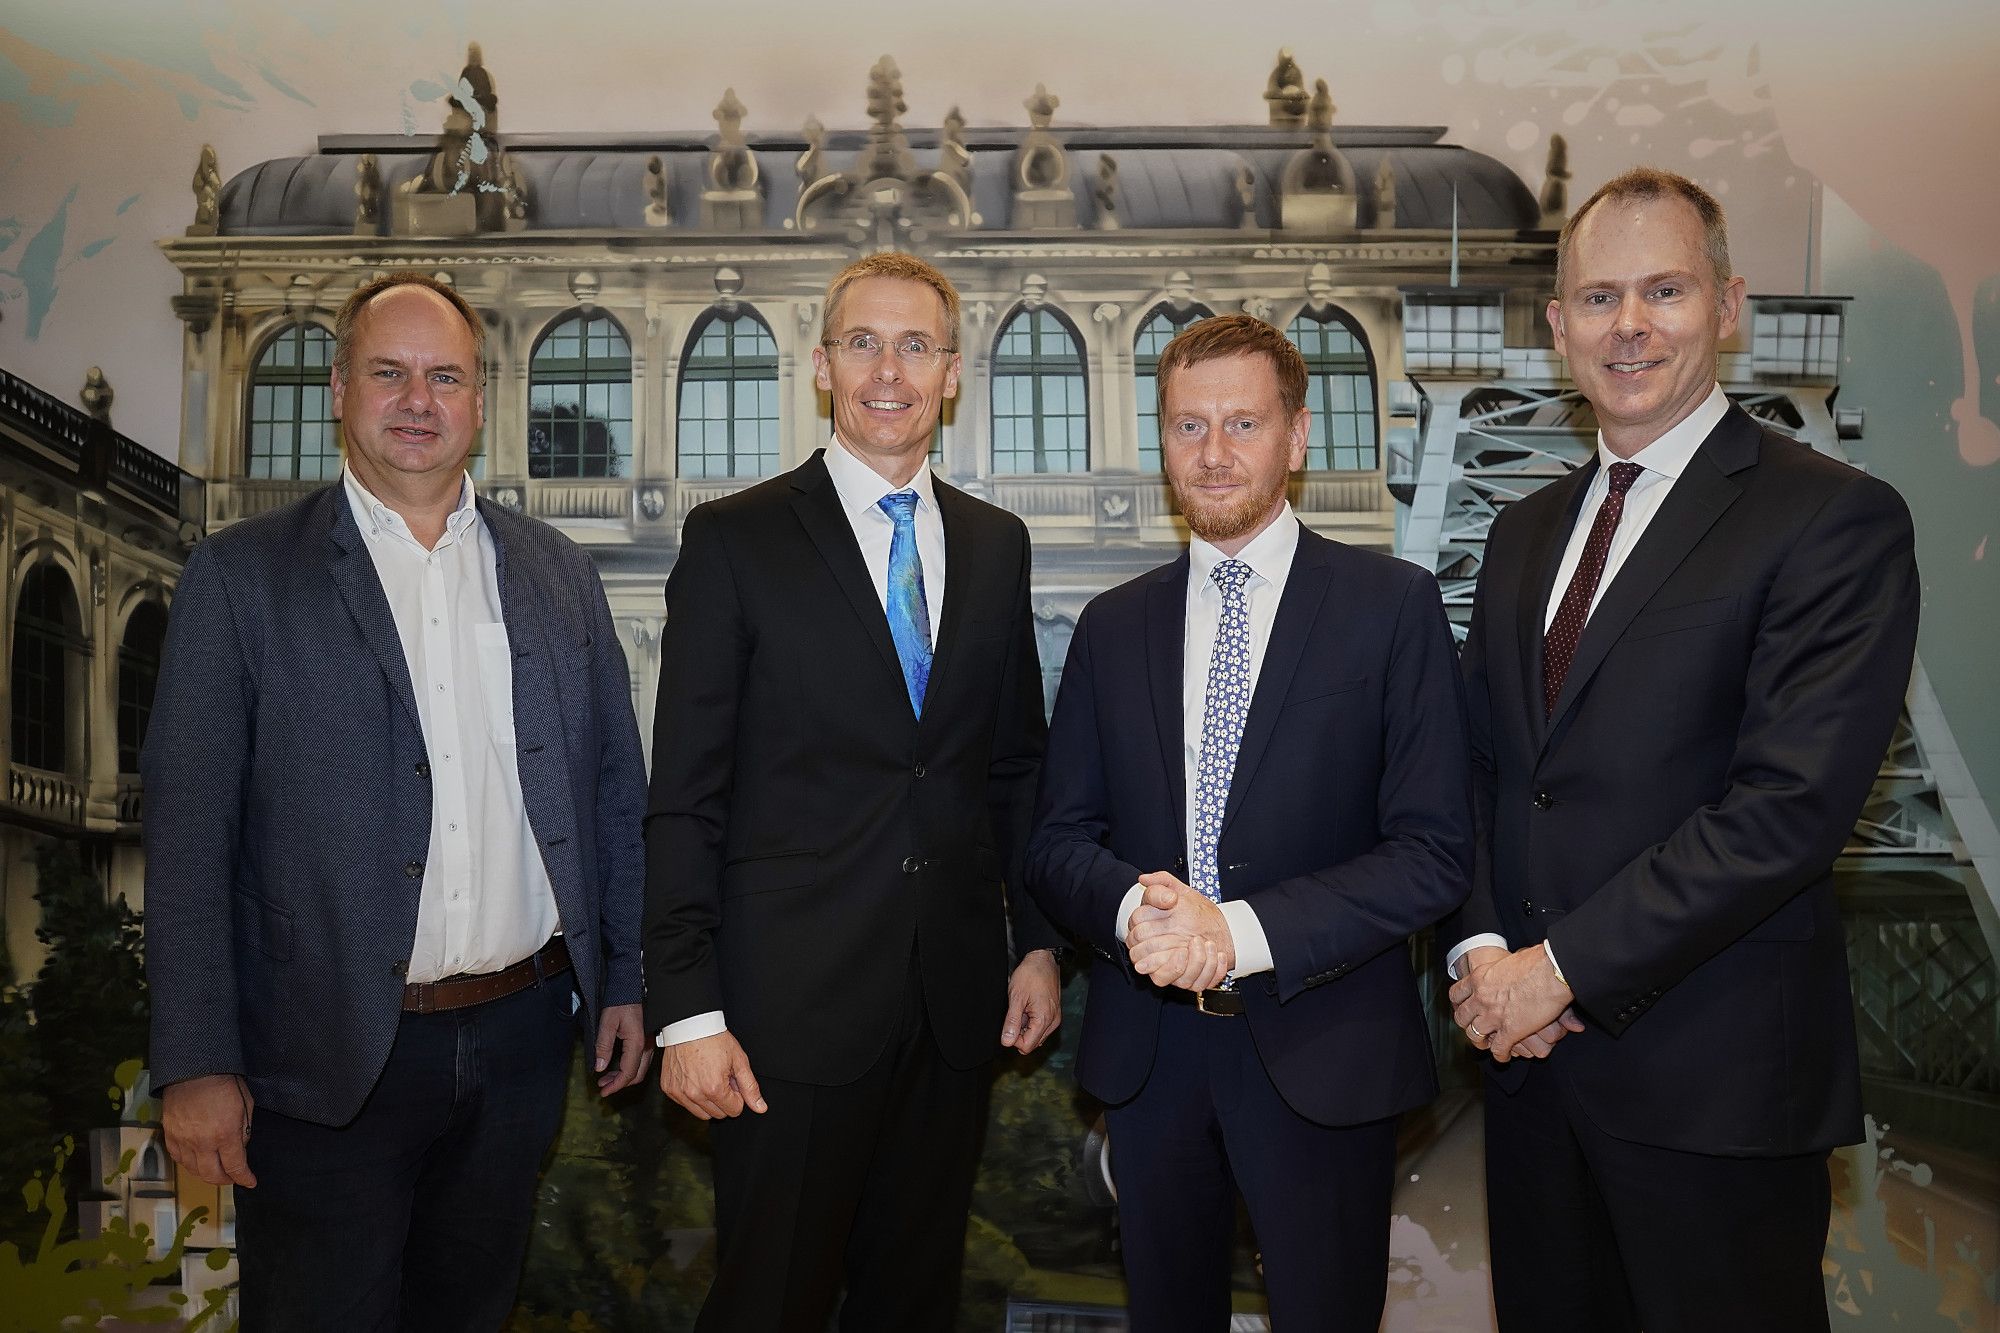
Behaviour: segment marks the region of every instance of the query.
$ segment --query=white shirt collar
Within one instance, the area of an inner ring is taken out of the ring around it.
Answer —
[[[824,461],[844,510],[851,516],[877,509],[879,501],[885,496],[898,491],[913,490],[919,498],[918,509],[936,511],[932,472],[927,464],[919,469],[908,483],[902,486],[893,486],[850,451],[835,434],[824,453]]]
[[[1717,382],[1706,398],[1690,413],[1656,440],[1634,453],[1629,459],[1622,459],[1605,447],[1601,430],[1598,436],[1598,459],[1601,469],[1608,469],[1611,464],[1622,461],[1632,462],[1647,470],[1677,479],[1700,446],[1726,414],[1731,402]]]
[[[369,536],[378,536],[387,533],[415,541],[404,518],[372,494],[357,478],[350,467],[343,463],[342,476],[349,504],[358,523]],[[478,517],[472,480],[467,472],[462,475],[458,501],[446,521],[446,535],[454,539],[462,539],[467,529]]]
[[[1274,520],[1234,557],[1249,565],[1256,576],[1271,584],[1282,584],[1287,576],[1298,545],[1299,526],[1287,500]],[[1198,590],[1212,587],[1211,576],[1214,567],[1227,557],[1218,547],[1200,537],[1193,537],[1190,547],[1190,583]]]

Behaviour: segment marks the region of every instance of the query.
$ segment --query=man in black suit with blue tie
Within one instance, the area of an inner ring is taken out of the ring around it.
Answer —
[[[1031,1052],[1061,1019],[1055,933],[1017,886],[1045,729],[1029,599],[1030,549],[1024,524],[931,475],[927,450],[958,373],[958,294],[932,265],[890,252],[856,261],[830,283],[813,364],[833,407],[833,441],[794,471],[691,511],[668,587],[649,817],[645,942],[649,1025],[665,1048],[661,1086],[676,1103],[712,1124],[718,1233],[717,1277],[696,1327],[706,1333],[822,1332],[843,1285],[840,1326],[851,1333],[951,1328],[990,1069],[1002,1046]]]
[[[1217,1333],[1228,1326],[1230,1250],[1239,1188],[1257,1233],[1274,1325],[1280,1329],[1374,1333],[1384,1306],[1396,1115],[1430,1100],[1438,1084],[1406,941],[1462,901],[1472,841],[1463,712],[1450,635],[1435,580],[1416,566],[1317,537],[1294,518],[1284,491],[1310,440],[1305,363],[1276,328],[1244,315],[1205,320],[1177,337],[1160,357],[1165,468],[1195,537],[1188,555],[1094,599],[1079,619],[1056,704],[1030,851],[1030,885],[1050,914],[1096,953],[1077,1069],[1084,1089],[1107,1104],[1133,1333]]]

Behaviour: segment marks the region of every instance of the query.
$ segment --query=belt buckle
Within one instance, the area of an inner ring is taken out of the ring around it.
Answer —
[[[1197,1009],[1203,1014],[1211,1016],[1229,1016],[1221,1011],[1208,1009],[1207,998],[1209,993],[1208,989],[1196,992]]]

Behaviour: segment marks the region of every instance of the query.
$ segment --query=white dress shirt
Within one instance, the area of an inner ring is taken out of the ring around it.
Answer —
[[[1624,460],[1608,449],[1600,431],[1597,444],[1598,471],[1589,483],[1553,583],[1544,616],[1544,633],[1552,623],[1581,559],[1599,509],[1609,492],[1609,467],[1614,463],[1627,460],[1643,469],[1626,494],[1623,509],[1589,610],[1593,613],[1698,448],[1727,413],[1730,401],[1718,383],[1704,401],[1656,440]],[[1508,947],[1504,937],[1490,932],[1469,937],[1455,946],[1447,956],[1447,974],[1456,980],[1458,962],[1464,953],[1477,947]],[[1544,950],[1561,977],[1552,948],[1545,939]]]
[[[878,506],[882,498],[898,491],[914,491],[918,498],[915,513],[916,540],[933,648],[938,641],[945,582],[945,550],[943,525],[936,501],[932,474],[926,465],[904,487],[893,486],[853,453],[834,435],[823,459],[886,615],[889,561],[895,521]],[[669,1023],[656,1037],[657,1046],[667,1047],[719,1034],[727,1029],[723,1010],[714,1010]]]
[[[401,516],[370,494],[351,471],[342,470],[346,496],[392,612],[417,706],[432,782],[432,822],[407,981],[416,983],[504,969],[536,953],[560,927],[553,890],[527,815],[517,766],[512,694],[512,658],[501,608],[493,543],[477,510],[469,476],[436,547],[426,550]]]
[[[1223,596],[1211,577],[1214,567],[1229,556],[1198,536],[1190,544],[1183,663],[1184,846],[1190,869],[1184,878],[1191,883],[1200,742],[1204,727],[1208,675],[1223,608]],[[1253,571],[1244,586],[1250,637],[1249,683],[1253,699],[1278,607],[1298,546],[1299,526],[1287,501],[1276,518],[1235,556]],[[1246,900],[1228,900],[1219,904],[1237,957],[1229,975],[1239,977],[1271,970],[1274,965],[1268,939],[1252,906]],[[1136,883],[1119,902],[1116,919],[1118,937],[1123,940],[1144,892]]]

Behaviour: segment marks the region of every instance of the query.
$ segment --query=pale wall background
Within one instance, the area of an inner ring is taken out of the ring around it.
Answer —
[[[1062,99],[1056,125],[1263,123],[1262,82],[1280,45],[1333,88],[1340,122],[1444,125],[1449,139],[1504,160],[1538,188],[1551,132],[1570,139],[1574,203],[1623,166],[1642,160],[1693,175],[1730,210],[1737,266],[1757,292],[1831,291],[1856,295],[1839,404],[1867,408],[1868,430],[1852,454],[1904,490],[1917,517],[1926,599],[1922,655],[1988,805],[2000,810],[2000,542],[2000,340],[2000,5],[1988,0],[1693,0],[1672,6],[1575,0],[1227,3],[1019,0],[988,9],[941,0],[901,6],[615,0],[566,6],[365,0],[309,8],[234,0],[0,0],[0,366],[68,398],[96,363],[116,389],[115,424],[167,455],[179,450],[181,326],[167,308],[176,277],[153,245],[192,219],[190,180],[201,143],[215,144],[225,179],[262,159],[308,152],[323,132],[435,134],[468,40],[480,41],[500,95],[500,132],[703,130],[726,85],[749,107],[749,132],[793,131],[811,113],[833,128],[860,126],[867,68],[892,53],[903,69],[910,127],[935,125],[955,103],[972,125],[1025,123],[1020,103],[1039,80]]]

